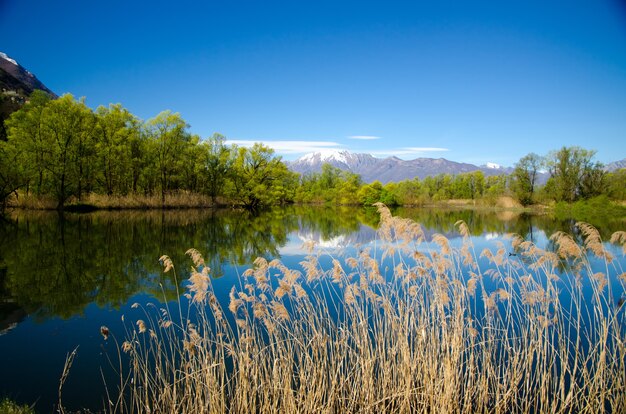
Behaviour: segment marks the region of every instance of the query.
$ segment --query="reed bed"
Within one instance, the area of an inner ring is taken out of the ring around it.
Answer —
[[[143,195],[139,194],[119,195],[113,195],[109,196],[92,193],[85,197],[83,201],[85,203],[101,209],[160,209],[164,207],[169,208],[194,208],[209,207],[213,206],[211,198],[205,195],[181,190],[169,192],[166,197],[164,205],[160,195]]]
[[[378,204],[381,220],[376,250],[361,249],[354,257],[329,258],[313,247],[301,270],[289,269],[278,260],[257,259],[230,292],[228,303],[219,300],[215,293],[210,272],[198,250],[187,251],[194,264],[185,294],[190,306],[164,307],[134,305],[140,314],[119,341],[119,384],[109,384],[108,412],[193,413],[336,413],[340,412],[385,413],[611,413],[626,412],[626,311],[614,299],[624,292],[626,277],[592,226],[581,223],[577,226],[586,242],[580,247],[569,234],[559,233],[552,237],[554,251],[547,251],[511,234],[512,253],[502,244],[477,252],[464,221],[456,224],[464,242],[456,244],[439,234],[426,241],[420,224],[391,215],[387,208]],[[617,232],[611,241],[626,248],[626,232]],[[160,258],[166,272],[175,272],[174,265],[167,255]]]
[[[70,198],[65,204],[65,208],[70,208],[80,206],[86,206],[98,209],[119,210],[159,209],[168,208],[175,209],[211,207],[215,205],[209,196],[180,190],[169,192],[166,197],[164,204],[160,194],[150,195],[139,194],[117,195],[106,195],[91,193],[84,196],[79,200],[75,197]],[[38,196],[31,194],[21,194],[17,197],[13,197],[8,203],[13,208],[33,210],[53,210],[57,208],[57,203],[51,196]]]

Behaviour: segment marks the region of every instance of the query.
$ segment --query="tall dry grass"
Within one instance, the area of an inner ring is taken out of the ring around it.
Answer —
[[[211,198],[205,195],[181,190],[179,191],[173,191],[168,193],[164,205],[160,195],[129,194],[127,195],[107,195],[92,193],[86,194],[80,201],[75,197],[71,197],[65,204],[66,208],[79,205],[111,210],[124,209],[155,209],[170,208],[174,209],[189,208],[201,208],[214,206]],[[9,201],[9,205],[14,208],[32,210],[53,210],[57,208],[57,203],[51,196],[38,196],[31,194],[20,193],[18,197],[14,197]]]
[[[181,190],[168,193],[164,205],[160,195],[143,195],[139,194],[119,195],[113,195],[109,196],[92,193],[87,196],[83,199],[83,203],[88,204],[101,209],[159,209],[164,207],[169,208],[192,208],[209,207],[213,205],[210,197],[200,194]]]
[[[285,267],[279,260],[258,259],[231,290],[228,303],[221,303],[213,288],[210,271],[198,250],[187,251],[194,263],[186,294],[190,302],[188,310],[181,304],[174,308],[137,307],[141,315],[129,328],[119,346],[120,383],[109,386],[110,412],[191,413],[235,412],[328,413],[348,412],[433,413],[580,413],[626,412],[626,311],[614,303],[615,295],[624,292],[626,276],[606,250],[593,226],[578,224],[587,241],[580,248],[568,234],[557,233],[552,239],[557,251],[546,251],[512,234],[510,242],[517,255],[510,255],[501,243],[477,253],[465,222],[456,223],[464,241],[459,247],[440,234],[427,241],[419,224],[393,216],[380,204],[381,221],[377,251],[362,250],[354,257],[328,259],[314,248],[302,265],[302,272]],[[165,256],[161,258],[165,271],[175,271],[173,262]],[[612,239],[626,247],[626,233],[620,231]],[[591,269],[591,259],[601,261],[603,269]]]

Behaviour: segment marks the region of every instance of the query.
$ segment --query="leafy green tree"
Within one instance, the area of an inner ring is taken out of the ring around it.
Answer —
[[[348,172],[343,172],[343,176],[337,186],[336,196],[336,203],[342,205],[355,205],[359,203],[357,195],[362,185],[361,177],[357,174],[352,173]]]
[[[39,195],[44,192],[44,183],[50,151],[48,140],[45,131],[43,113],[50,101],[50,96],[43,91],[36,90],[31,95],[28,102],[19,110],[13,113],[10,118],[6,120],[6,124],[8,132],[8,139],[17,152],[15,162],[21,164],[27,183],[27,188],[33,189],[35,194]]]
[[[80,198],[84,190],[90,191],[93,183],[92,170],[94,151],[93,136],[95,121],[93,113],[85,104],[83,99],[77,101],[70,93],[55,100],[48,101],[48,98],[35,93],[32,105],[27,105],[23,111],[16,112],[9,121],[9,140],[17,149],[19,158],[27,176],[36,180],[36,190],[38,194],[45,193],[53,195],[57,202],[58,208],[62,209],[67,199],[74,194]]]
[[[484,196],[494,200],[501,196],[505,194],[507,190],[507,182],[508,180],[505,174],[499,175],[486,177]]]
[[[369,206],[381,200],[381,195],[383,191],[383,184],[377,180],[371,183],[363,185],[359,191],[357,195],[360,203],[364,205]]]
[[[394,197],[399,205],[413,206],[422,204],[427,200],[428,196],[427,194],[428,190],[425,186],[424,187],[417,176],[413,180],[404,180],[396,184],[394,191]]]
[[[534,200],[534,196],[537,184],[538,175],[540,170],[544,164],[543,158],[534,153],[529,153],[518,161],[512,174],[512,190],[522,205],[530,205]]]
[[[12,194],[16,193],[17,190],[25,186],[27,182],[26,176],[23,172],[22,166],[18,160],[18,153],[14,145],[6,141],[0,140],[0,216],[5,210],[7,201]]]
[[[626,200],[626,168],[622,168],[622,169],[615,171],[606,175],[606,182],[607,192],[610,197],[616,200]]]
[[[176,188],[189,191],[193,193],[199,193],[201,189],[201,185],[204,181],[202,159],[204,154],[200,144],[200,136],[193,134],[190,135],[188,145],[184,146],[184,151],[182,155],[181,169],[177,180],[175,184]]]
[[[214,205],[217,197],[224,194],[225,187],[229,177],[231,175],[234,161],[233,157],[233,153],[229,147],[225,145],[225,137],[218,133],[214,133],[205,143],[201,144],[202,152],[205,181],[205,187],[208,194],[212,199]]]
[[[179,113],[173,113],[168,110],[160,113],[154,118],[147,121],[145,128],[150,150],[154,159],[154,165],[156,174],[158,174],[158,180],[161,196],[161,202],[165,205],[166,193],[173,188],[173,184],[177,175],[182,169],[185,160],[184,155],[188,147],[191,143],[191,138],[186,130],[188,126]]]
[[[550,172],[551,177],[547,187],[553,191],[553,197],[558,201],[573,202],[581,198],[588,198],[602,191],[604,183],[604,173],[602,170],[602,164],[592,161],[596,151],[583,149],[575,146],[573,147],[564,147],[557,151],[551,152],[547,158],[546,164]]]
[[[233,164],[233,173],[231,177],[232,187],[230,195],[244,206],[253,210],[265,205],[269,205],[279,202],[283,194],[282,182],[289,173],[288,169],[279,157],[274,157],[274,150],[257,142],[252,148],[236,148],[237,155]]]
[[[98,179],[103,190],[107,195],[120,194],[125,194],[136,189],[135,168],[133,164],[133,147],[139,139],[140,133],[140,124],[137,118],[119,104],[112,104],[107,107],[101,106],[96,109],[97,123],[95,134],[96,140]]]

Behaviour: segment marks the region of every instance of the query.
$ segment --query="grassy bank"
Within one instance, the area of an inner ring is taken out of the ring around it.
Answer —
[[[118,396],[111,395],[109,411],[166,413],[239,412],[407,412],[555,412],[624,412],[626,408],[626,345],[624,308],[615,304],[615,296],[624,293],[626,275],[603,245],[596,230],[584,223],[577,226],[587,241],[581,249],[568,234],[556,233],[552,239],[556,251],[544,251],[527,241],[511,235],[513,256],[501,244],[477,253],[465,222],[456,223],[464,243],[454,248],[442,234],[427,242],[420,224],[393,216],[381,205],[380,251],[361,250],[355,257],[332,258],[313,248],[299,270],[288,268],[278,260],[258,259],[231,290],[229,303],[222,303],[213,289],[211,274],[198,250],[187,251],[195,266],[186,287],[190,310],[134,306],[135,318],[124,333],[101,330],[108,340],[119,344],[120,375]],[[612,239],[626,250],[626,232],[617,232]],[[160,258],[166,272],[175,272],[174,265],[166,255]],[[599,260],[603,270],[591,269],[591,260]]]
[[[609,199],[605,196],[600,196],[588,200],[584,200],[573,203],[567,203],[561,202],[554,205],[551,210],[557,218],[571,217],[577,220],[587,221],[591,222],[602,221],[609,219],[617,219],[621,218],[626,221],[626,205],[614,202]]]

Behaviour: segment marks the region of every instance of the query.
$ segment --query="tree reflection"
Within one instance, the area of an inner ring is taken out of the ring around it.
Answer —
[[[254,214],[248,211],[219,210],[145,211],[101,211],[89,214],[70,214],[60,217],[55,212],[27,212],[16,214],[7,222],[0,223],[0,331],[29,314],[40,320],[53,316],[68,318],[82,313],[88,304],[95,303],[101,307],[119,308],[137,293],[148,293],[160,300],[172,300],[177,298],[177,284],[188,277],[187,271],[189,260],[183,253],[191,246],[201,251],[215,278],[225,276],[228,265],[247,265],[260,256],[270,259],[279,257],[281,248],[285,246],[291,232],[318,237],[322,241],[350,235],[355,237],[345,239],[351,242],[365,243],[376,235],[371,229],[377,227],[379,216],[373,208],[319,208],[291,206]],[[576,235],[573,220],[525,214],[495,214],[476,210],[414,209],[397,209],[394,214],[410,218],[422,224],[427,233],[443,233],[450,237],[459,236],[454,223],[460,219],[465,221],[475,236],[487,233],[516,233],[528,240],[534,240],[534,230],[543,230],[547,237],[559,230]],[[157,258],[167,253],[177,265],[178,280],[172,273],[164,274]],[[604,237],[619,229],[619,225],[603,223],[600,229]]]
[[[319,230],[326,237],[358,231],[360,223],[353,209],[331,210],[290,207],[254,214],[248,211],[214,210],[159,211],[139,212],[98,212],[84,215],[68,214],[60,217],[56,213],[42,212],[27,212],[14,215],[10,223],[4,223],[0,229],[0,303],[11,303],[40,320],[53,316],[68,318],[82,313],[86,305],[93,302],[102,307],[119,308],[135,294],[148,293],[161,300],[175,300],[177,293],[176,284],[187,278],[187,257],[183,254],[190,246],[200,250],[211,268],[213,277],[223,277],[226,264],[248,264],[258,257],[274,258],[279,256],[279,249],[287,243],[289,233],[304,227]],[[164,254],[169,254],[178,266],[178,282],[171,273],[163,274],[158,258]]]

